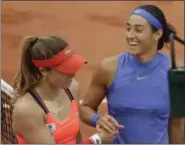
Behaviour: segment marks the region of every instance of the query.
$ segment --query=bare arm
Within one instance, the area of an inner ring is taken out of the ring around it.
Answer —
[[[36,105],[32,102],[27,102],[21,101],[23,102],[16,103],[13,114],[13,126],[16,133],[16,134],[20,135],[24,137],[27,143],[36,144],[55,144],[52,134],[47,130],[44,119],[44,114],[43,110]]]
[[[97,134],[101,139],[102,143],[105,143],[110,142],[114,139],[112,138],[115,138],[117,132],[109,133],[109,134],[106,132],[102,130],[103,131],[101,131]],[[70,88],[72,92],[72,93],[74,96],[77,102],[79,102],[79,99],[76,98],[79,98],[80,94],[80,86],[77,81],[73,80],[73,82]],[[86,139],[82,139],[82,136],[80,130],[79,131],[76,137],[76,143],[79,144],[92,144],[93,142],[93,145],[95,141],[96,143],[95,139],[94,141],[90,140],[93,138],[89,139],[90,138]],[[80,105],[79,106],[80,108]]]
[[[88,90],[83,99],[84,99],[82,105],[81,103],[80,112],[80,116],[82,120],[83,121],[88,124],[91,125],[91,119],[93,115],[97,112],[99,106],[106,95],[107,93],[107,88],[108,84],[110,84],[112,80],[110,73],[113,67],[116,67],[116,65],[112,63],[114,61],[107,59],[105,60],[103,60],[96,70],[92,75],[92,79],[89,87]]]
[[[169,121],[169,143],[172,144],[184,144],[185,142],[185,118],[175,118],[171,117]]]

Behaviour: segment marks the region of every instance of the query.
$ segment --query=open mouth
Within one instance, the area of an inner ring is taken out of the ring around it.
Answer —
[[[129,42],[127,43],[131,46],[138,46],[140,44],[137,42]]]
[[[129,45],[131,50],[138,50],[139,49],[138,45],[139,47],[139,43],[137,42],[128,42]]]

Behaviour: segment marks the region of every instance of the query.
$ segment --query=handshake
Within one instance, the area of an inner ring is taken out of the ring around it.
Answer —
[[[107,115],[101,116],[99,115],[95,116],[97,115],[93,116],[96,118],[93,124],[93,118],[92,121],[93,125],[97,127],[96,128],[98,131],[99,132],[91,137],[92,140],[96,140],[99,141],[94,143],[96,144],[107,143],[111,143],[116,137],[118,134],[120,130],[121,129],[125,127],[123,126],[118,124],[118,122],[111,116]]]

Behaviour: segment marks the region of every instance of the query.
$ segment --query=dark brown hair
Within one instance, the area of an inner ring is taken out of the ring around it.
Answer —
[[[51,58],[57,54],[68,46],[68,43],[62,39],[58,36],[38,37],[34,37],[30,36],[32,37],[27,37],[23,40],[22,45],[22,52],[21,57],[20,68],[18,73],[15,77],[13,84],[13,85],[15,92],[15,96],[19,96],[24,94],[30,89],[36,86],[40,80],[42,76],[38,68],[33,64],[32,59],[44,60],[45,59]]]
[[[158,50],[161,50],[163,48],[164,44],[166,44],[170,42],[170,38],[169,37],[171,33],[175,33],[175,34],[177,33],[175,29],[171,24],[167,23],[166,17],[165,16],[162,10],[156,6],[154,5],[144,5],[137,7],[141,9],[142,9],[148,12],[152,15],[159,20],[163,27],[163,34],[161,38],[159,40],[158,46]],[[151,26],[153,33],[155,33],[158,29],[152,25]]]

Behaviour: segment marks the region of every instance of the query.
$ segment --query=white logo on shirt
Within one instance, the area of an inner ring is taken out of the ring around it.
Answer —
[[[142,80],[147,78],[149,77],[144,76],[146,77],[137,77],[137,80]]]
[[[56,127],[55,123],[50,123],[52,124],[46,124],[47,129],[52,132],[56,131]]]

